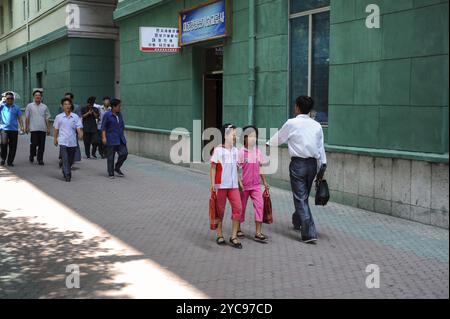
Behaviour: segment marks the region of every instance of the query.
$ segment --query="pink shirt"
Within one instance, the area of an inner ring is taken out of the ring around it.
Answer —
[[[238,160],[238,164],[242,171],[242,181],[244,186],[244,190],[251,190],[256,189],[260,187],[260,168],[262,161],[262,153],[260,149],[255,147],[252,151],[245,148],[239,149]]]

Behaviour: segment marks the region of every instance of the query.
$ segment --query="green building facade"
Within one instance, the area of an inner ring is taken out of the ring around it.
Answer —
[[[60,18],[60,25],[52,25],[41,37],[38,31],[30,32],[31,37],[20,46],[11,40],[26,24],[0,35],[0,89],[13,89],[29,97],[29,89],[43,84],[47,104],[54,110],[63,91],[72,90],[81,103],[90,95],[114,95],[122,99],[130,151],[136,154],[169,161],[172,147],[177,142],[170,139],[172,129],[185,128],[192,140],[196,137],[193,121],[199,120],[203,129],[231,122],[241,127],[251,123],[262,129],[278,128],[293,115],[294,99],[301,94],[312,95],[317,105],[312,116],[323,125],[329,164],[327,175],[333,201],[446,228],[449,224],[448,180],[448,0],[230,0],[231,31],[228,37],[185,46],[177,53],[146,52],[140,51],[140,27],[179,28],[179,12],[204,5],[209,0],[154,0],[76,1],[81,7],[81,28],[75,30],[64,25],[67,14],[57,11],[72,2],[54,0],[47,9]],[[270,177],[273,184],[289,187],[288,176],[289,155],[285,147],[280,150],[278,171]],[[30,18],[27,28],[40,30],[38,22]],[[97,21],[89,21],[94,17],[104,17],[102,28]],[[191,163],[191,167],[208,169],[206,164]],[[7,18],[8,1],[3,0],[3,12]],[[375,27],[377,9],[379,9],[379,28]],[[29,64],[29,72],[23,72],[25,63]],[[198,155],[193,148],[191,158]]]
[[[152,53],[139,51],[139,27],[178,27],[178,12],[206,3],[200,0],[146,1],[119,1],[114,17],[120,31],[121,94],[124,102],[132,152],[168,161],[171,146],[177,141],[170,141],[168,135],[172,129],[182,127],[193,133],[193,120],[201,120],[203,128],[231,122],[241,127],[251,123],[261,128],[279,128],[291,116],[294,98],[302,93],[312,95],[316,102],[315,119],[322,123],[326,135],[329,164],[328,177],[335,201],[371,210],[448,228],[448,0],[421,1],[413,0],[391,1],[370,0],[278,0],[232,1],[232,33],[228,38],[183,47],[181,53]],[[288,154],[285,148],[281,150],[279,170],[271,179],[288,183]],[[373,11],[365,12],[369,4],[377,4],[380,10],[380,28],[368,28],[365,21]]]
[[[100,99],[106,95],[114,96],[116,90],[115,85],[116,76],[115,67],[117,40],[117,30],[112,20],[112,13],[116,6],[116,1],[109,0],[99,1],[79,1],[75,4],[71,1],[56,0],[26,1],[16,1],[0,0],[0,38],[0,91],[11,90],[19,94],[21,99],[16,102],[23,108],[31,101],[31,94],[34,89],[39,88],[44,90],[44,101],[50,108],[51,114],[55,116],[64,93],[71,92],[75,95],[75,102],[82,105],[86,103],[88,97],[94,95]],[[103,17],[95,17],[100,12],[109,12],[109,16]]]

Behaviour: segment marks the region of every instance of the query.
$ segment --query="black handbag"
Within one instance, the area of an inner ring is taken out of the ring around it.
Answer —
[[[326,180],[322,179],[324,180],[316,180],[316,190],[315,201],[315,205],[320,206],[326,206],[330,198],[330,194],[328,185]]]

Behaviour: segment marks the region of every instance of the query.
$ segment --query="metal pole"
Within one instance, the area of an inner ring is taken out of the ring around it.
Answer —
[[[249,88],[248,111],[248,123],[253,126],[254,122],[254,113],[256,90],[256,7],[255,0],[249,0],[249,63],[249,73],[248,77],[249,83]]]

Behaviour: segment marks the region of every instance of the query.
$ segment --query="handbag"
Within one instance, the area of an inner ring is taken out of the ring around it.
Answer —
[[[216,213],[217,197],[216,192],[211,192],[211,196],[209,202],[209,210],[210,228],[212,230],[216,230],[218,226],[216,222]]]
[[[323,180],[316,180],[316,188],[315,201],[315,205],[320,206],[326,206],[330,198],[330,194],[328,185],[326,180],[322,179]]]
[[[263,223],[268,224],[273,224],[272,205],[270,197],[270,194],[268,189],[265,189],[264,193],[263,194],[264,209],[263,210]]]

